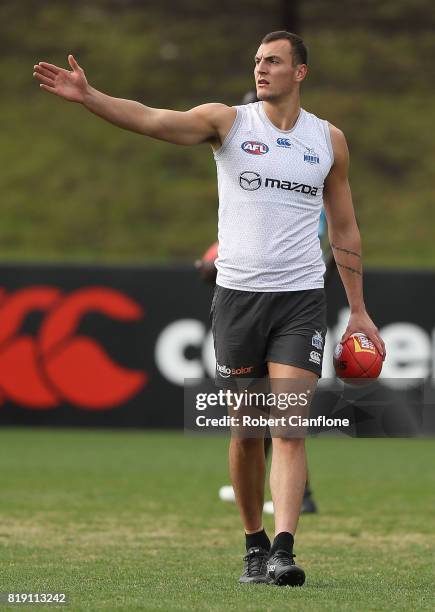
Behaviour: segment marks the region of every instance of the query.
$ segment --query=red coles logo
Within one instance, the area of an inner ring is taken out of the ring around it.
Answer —
[[[90,337],[75,334],[83,315],[91,312],[98,313],[110,318],[126,322],[140,320],[144,314],[141,306],[124,294],[111,288],[97,287],[85,287],[64,296],[58,288],[47,286],[36,286],[18,290],[10,295],[0,288],[0,404],[8,400],[31,409],[51,409],[66,401],[84,410],[107,410],[127,401],[136,395],[147,383],[147,374],[141,370],[130,370],[114,362],[105,352],[98,342]],[[24,320],[34,310],[45,314],[37,336],[19,334]]]

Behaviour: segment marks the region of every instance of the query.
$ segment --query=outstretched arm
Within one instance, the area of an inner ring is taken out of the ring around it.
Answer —
[[[34,66],[34,77],[39,80],[41,88],[66,100],[81,104],[90,111],[109,122],[122,128],[176,144],[190,145],[208,142],[219,146],[234,121],[236,110],[222,104],[205,104],[184,112],[152,108],[135,101],[111,97],[97,90],[89,85],[84,71],[78,64],[73,55],[68,55],[68,61],[72,70],[67,70],[46,62],[41,62]]]
[[[334,126],[330,126],[331,137],[334,153],[334,163],[325,182],[324,199],[324,204],[328,222],[329,239],[334,256],[346,293],[351,311],[350,321],[341,341],[345,341],[353,332],[363,332],[373,341],[381,354],[385,357],[385,346],[377,328],[366,311],[363,296],[361,239],[354,212],[350,187],[348,179],[349,155],[347,144],[343,133]]]

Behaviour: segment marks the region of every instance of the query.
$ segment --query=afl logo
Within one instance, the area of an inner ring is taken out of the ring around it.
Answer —
[[[245,171],[239,175],[239,183],[241,188],[245,190],[252,191],[259,189],[261,185],[261,177],[258,173],[254,172]]]
[[[249,154],[256,155],[261,155],[265,154],[269,151],[269,147],[265,144],[261,142],[257,141],[245,141],[241,146],[242,150]]]

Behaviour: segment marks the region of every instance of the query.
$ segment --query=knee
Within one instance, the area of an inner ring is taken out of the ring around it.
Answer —
[[[264,438],[253,438],[235,437],[231,437],[231,445],[236,448],[243,452],[254,452],[260,449],[264,452]]]
[[[305,448],[305,438],[286,438],[274,437],[272,439],[273,449],[284,449],[286,448],[294,450],[301,449]]]

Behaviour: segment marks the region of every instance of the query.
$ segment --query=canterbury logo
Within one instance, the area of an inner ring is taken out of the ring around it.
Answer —
[[[49,286],[35,286],[19,290],[10,295],[0,288],[0,403],[7,401],[32,409],[50,409],[66,402],[81,408],[91,410],[102,410],[109,409],[130,399],[140,391],[147,382],[147,376],[144,371],[128,369],[114,362],[95,339],[76,333],[83,317],[88,314],[99,314],[114,319],[127,322],[140,320],[143,316],[143,309],[129,297],[111,288],[87,287],[64,296],[58,288]],[[20,333],[27,317],[36,311],[43,312],[43,319],[36,336]]]
[[[261,177],[259,173],[246,171],[241,173],[239,177],[239,181],[240,187],[245,190],[251,191],[259,189],[261,185]]]

